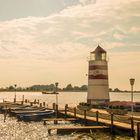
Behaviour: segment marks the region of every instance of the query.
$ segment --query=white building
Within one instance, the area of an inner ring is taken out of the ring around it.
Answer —
[[[109,101],[109,90],[108,73],[108,64],[106,59],[107,55],[106,56],[106,51],[98,45],[98,46],[94,51],[90,53],[89,67],[88,76],[88,88],[87,103],[93,104],[97,104],[107,102]]]

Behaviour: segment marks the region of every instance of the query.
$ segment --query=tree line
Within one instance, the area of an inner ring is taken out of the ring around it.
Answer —
[[[13,85],[3,88],[0,88],[0,91],[54,91],[56,87],[56,85],[54,84],[51,84],[47,85],[33,85],[29,87],[20,87]],[[70,91],[79,92],[77,91],[81,92],[79,91],[87,92],[88,88],[88,87],[87,85],[77,86],[73,86],[72,84],[68,84],[67,86],[63,88],[59,88],[59,85],[57,88],[58,91]],[[121,90],[118,88],[113,88],[115,89],[109,88],[109,92],[131,92],[127,90]],[[135,91],[133,92],[137,92],[139,93],[140,91]]]
[[[56,87],[55,84],[51,84],[47,85],[35,85],[28,87],[23,88],[25,87],[16,87],[11,85],[11,86],[4,88],[0,88],[0,91],[54,91]],[[87,85],[83,85],[79,87],[80,86],[72,86],[72,84],[68,84],[66,87],[62,88],[57,87],[57,90],[60,91],[87,91]]]

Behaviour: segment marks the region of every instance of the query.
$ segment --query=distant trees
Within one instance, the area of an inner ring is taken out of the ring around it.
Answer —
[[[67,88],[63,88],[63,91],[87,91],[87,85],[82,85],[81,87],[75,86],[74,87],[70,84],[69,84],[65,87]]]
[[[54,91],[56,87],[55,88],[55,84],[50,84],[48,85],[35,85],[28,87],[15,87],[15,85],[11,85],[8,87],[3,88],[2,86],[0,89],[0,91],[15,91],[16,88],[16,91]],[[57,90],[60,91],[72,91],[76,92],[80,91],[78,92],[82,91],[86,92],[88,87],[87,85],[77,86],[72,86],[72,84],[67,84],[69,85],[65,85],[67,86],[63,88],[62,89],[58,86]],[[118,88],[113,88],[115,89],[109,88],[109,92],[131,92],[126,90],[121,90]],[[135,91],[133,92],[137,92],[139,93],[140,91]]]

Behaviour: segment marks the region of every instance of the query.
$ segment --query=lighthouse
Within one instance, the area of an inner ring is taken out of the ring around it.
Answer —
[[[94,51],[90,53],[89,67],[88,72],[88,88],[87,103],[91,104],[93,105],[102,103],[109,102],[109,90],[108,73],[108,63],[106,57],[107,59],[107,54],[105,50],[98,45],[98,46]]]

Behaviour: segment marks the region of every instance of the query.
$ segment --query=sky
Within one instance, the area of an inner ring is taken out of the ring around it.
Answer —
[[[109,0],[11,0],[0,0],[0,75],[0,87],[4,87],[16,84],[24,87],[36,84],[48,84],[58,82],[60,87],[63,87],[70,83],[80,86],[80,85],[87,84],[88,63],[90,52],[94,50],[98,45],[98,44],[106,50],[108,55],[109,82],[110,88],[130,89],[129,78],[135,78],[134,90],[140,90],[140,0],[119,0],[115,1]]]

